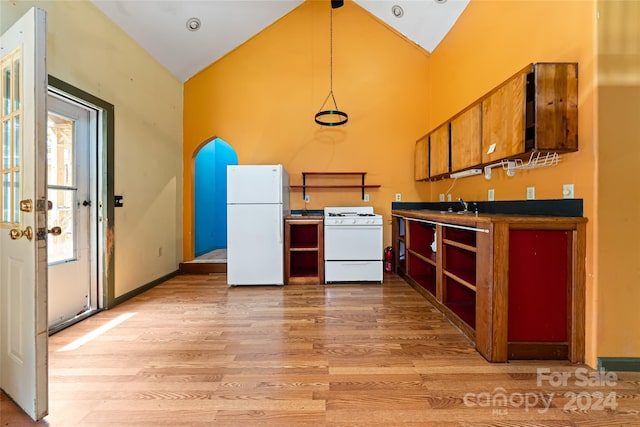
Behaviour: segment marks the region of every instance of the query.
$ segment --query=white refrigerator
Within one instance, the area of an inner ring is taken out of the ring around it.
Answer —
[[[284,236],[283,223],[284,215],[289,215],[289,177],[282,165],[227,165],[227,282],[229,286],[248,285],[284,285]]]

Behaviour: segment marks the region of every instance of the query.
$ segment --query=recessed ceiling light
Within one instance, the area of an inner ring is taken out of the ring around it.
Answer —
[[[201,21],[197,18],[193,17],[193,18],[188,19],[186,23],[186,26],[189,31],[197,31],[201,26]]]
[[[395,17],[399,18],[403,16],[404,12],[402,7],[398,5],[394,5],[391,9],[392,13]]]

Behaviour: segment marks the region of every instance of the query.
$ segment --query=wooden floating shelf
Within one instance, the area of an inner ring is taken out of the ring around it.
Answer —
[[[365,188],[380,188],[382,185],[369,184],[365,184],[365,178],[366,172],[302,172],[302,185],[290,185],[290,189],[297,190],[301,189],[303,193],[302,195],[303,199],[306,199],[306,193],[307,189],[362,189],[362,198],[364,201],[365,195]],[[306,181],[307,176],[361,176],[361,184],[307,184]]]
[[[290,189],[298,189],[311,188],[315,189],[326,188],[378,188],[382,185],[367,185],[290,185]]]

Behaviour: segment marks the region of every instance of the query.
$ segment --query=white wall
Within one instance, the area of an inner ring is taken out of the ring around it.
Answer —
[[[115,209],[114,228],[115,258],[115,298],[176,270],[182,258],[182,91],[183,85],[104,15],[89,1],[2,1],[0,3],[0,28],[3,32],[33,5],[46,10],[48,15],[48,73],[115,106],[115,194],[124,195],[124,207]],[[161,246],[162,256],[157,254]]]

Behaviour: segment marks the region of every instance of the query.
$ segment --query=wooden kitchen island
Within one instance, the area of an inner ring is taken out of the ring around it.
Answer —
[[[566,359],[574,363],[584,363],[585,342],[585,273],[586,217],[533,216],[444,212],[427,210],[393,210],[393,242],[396,272],[432,303],[475,344],[477,350],[490,362],[505,362],[511,359]]]

